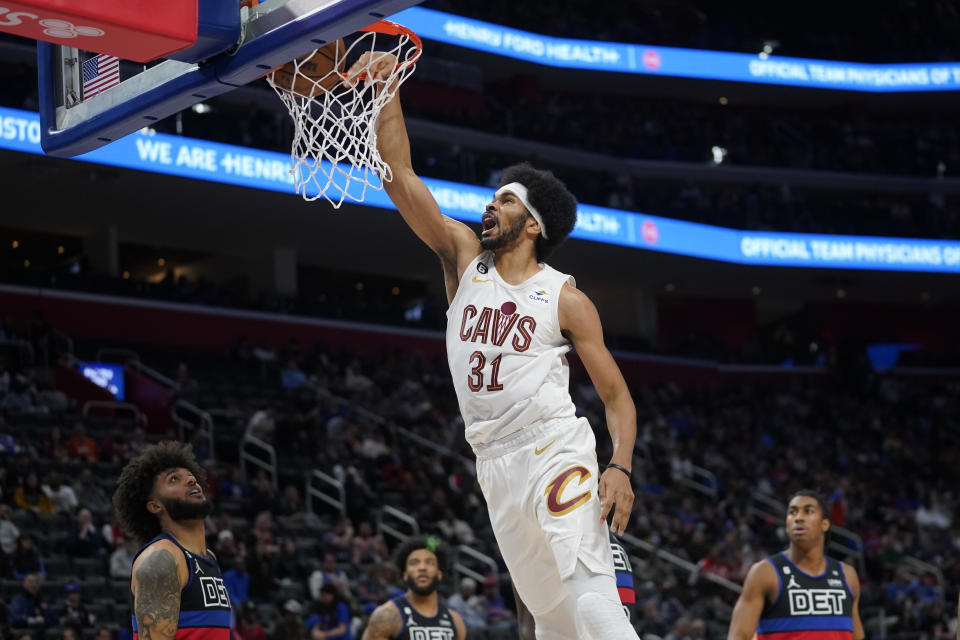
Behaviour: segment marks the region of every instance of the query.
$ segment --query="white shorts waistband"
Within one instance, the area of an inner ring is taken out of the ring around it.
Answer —
[[[473,450],[478,460],[485,459],[490,459],[502,456],[518,449],[545,436],[561,430],[566,425],[573,428],[582,421],[586,423],[586,419],[578,417],[565,417],[543,421],[521,429],[514,433],[492,442],[472,445]]]

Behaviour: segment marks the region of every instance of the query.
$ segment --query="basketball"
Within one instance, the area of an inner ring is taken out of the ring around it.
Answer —
[[[281,89],[306,97],[313,97],[319,94],[321,90],[330,90],[340,83],[345,65],[344,44],[341,38],[307,55],[274,70],[271,77],[274,84]]]

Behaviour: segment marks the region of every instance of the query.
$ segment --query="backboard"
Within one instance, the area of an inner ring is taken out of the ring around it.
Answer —
[[[67,158],[91,151],[195,104],[252,82],[271,70],[334,40],[417,3],[420,0],[269,0],[241,13],[240,0],[217,0],[221,3],[235,1],[241,17],[239,43],[225,52],[195,63],[167,59],[121,81],[118,85],[83,101],[81,67],[86,56],[75,48],[38,41],[39,94],[42,148],[48,154]]]

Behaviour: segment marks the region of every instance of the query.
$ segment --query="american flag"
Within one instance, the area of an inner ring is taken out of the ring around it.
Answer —
[[[97,94],[117,85],[120,81],[119,66],[119,57],[100,54],[89,59],[82,64],[83,99],[86,100]]]

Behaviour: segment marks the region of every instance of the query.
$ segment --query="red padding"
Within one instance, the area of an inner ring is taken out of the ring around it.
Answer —
[[[144,62],[160,58],[193,45],[197,39],[198,25],[198,0],[125,0],[121,2],[114,0],[0,0],[0,31],[93,52],[110,54],[129,60]]]

